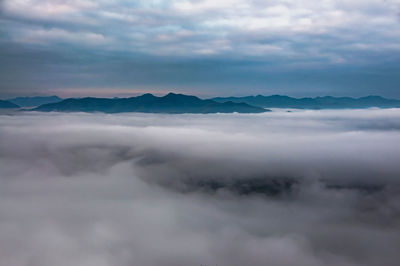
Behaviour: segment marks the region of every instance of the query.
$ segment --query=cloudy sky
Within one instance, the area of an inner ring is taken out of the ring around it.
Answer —
[[[400,81],[400,0],[309,0],[305,1],[273,0],[173,0],[169,1],[157,0],[136,1],[118,0],[1,0],[0,5],[0,88],[2,97],[17,95],[56,94],[63,96],[113,96],[134,95],[147,91],[162,94],[168,91],[191,93],[201,96],[263,94],[281,93],[295,96],[330,95],[362,96],[372,94],[400,98],[398,85]]]

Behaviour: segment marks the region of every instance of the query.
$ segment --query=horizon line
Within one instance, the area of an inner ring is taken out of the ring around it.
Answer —
[[[263,97],[280,96],[293,98],[298,99],[310,99],[330,97],[335,98],[348,98],[357,99],[369,97],[379,97],[387,99],[400,100],[399,98],[390,97],[386,97],[381,95],[374,94],[370,94],[363,96],[339,96],[327,95],[305,96],[292,96],[285,94],[255,94],[240,96],[233,95],[227,96],[202,97],[198,95],[194,94],[190,94],[178,92],[170,91],[166,93],[143,92],[142,94],[121,96],[93,96],[89,95],[74,97],[75,96],[69,97],[61,97],[56,94],[47,94],[35,95],[29,96],[25,95],[10,97],[1,97],[0,100],[4,100],[9,101],[18,98],[24,98],[47,97],[57,97],[61,99],[77,99],[88,98],[111,99],[116,99],[133,98],[142,96],[148,94],[152,95],[156,97],[164,97],[170,94],[182,95],[193,96],[197,97],[201,99],[227,98],[233,98],[256,97],[261,96]]]

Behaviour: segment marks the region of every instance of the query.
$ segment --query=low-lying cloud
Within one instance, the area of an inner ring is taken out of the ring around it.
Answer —
[[[399,195],[400,109],[362,110],[273,112],[253,115],[239,114],[189,115],[121,114],[116,115],[96,114],[21,113],[16,115],[1,115],[0,123],[0,264],[13,266],[90,265],[216,265],[225,266],[248,265],[368,265],[398,265],[400,241],[400,199]]]

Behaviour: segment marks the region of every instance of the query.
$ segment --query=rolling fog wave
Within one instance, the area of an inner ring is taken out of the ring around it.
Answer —
[[[400,233],[400,109],[369,109],[362,110],[287,111],[282,110],[261,114],[220,114],[198,115],[50,113],[24,113],[0,116],[0,264],[14,266],[86,265],[150,265],[217,265],[221,266],[252,265],[368,265],[399,265]]]

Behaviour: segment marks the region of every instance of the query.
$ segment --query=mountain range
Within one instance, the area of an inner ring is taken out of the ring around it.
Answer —
[[[47,111],[70,112],[102,112],[109,113],[132,112],[157,113],[230,113],[234,112],[243,113],[260,113],[269,111],[263,108],[250,105],[246,103],[236,103],[228,101],[222,103],[211,100],[204,100],[194,96],[180,94],[170,93],[162,97],[158,97],[148,93],[137,97],[125,98],[94,98],[90,97],[77,99],[73,98],[62,100],[61,102],[45,104],[33,109],[35,111]]]
[[[0,108],[2,109],[15,108],[19,108],[19,106],[9,101],[5,100],[0,100]]]
[[[334,97],[330,96],[310,98],[296,98],[280,95],[274,95],[268,96],[259,95],[255,96],[235,97],[222,97],[212,98],[214,101],[223,103],[229,101],[238,103],[240,102],[255,106],[266,108],[285,108],[308,109],[324,109],[367,108],[373,107],[386,108],[391,108],[400,107],[400,100],[383,98],[379,96],[368,96],[359,98],[343,97]]]
[[[159,113],[230,113],[234,112],[243,113],[259,113],[269,111],[267,108],[284,108],[307,109],[347,109],[378,107],[379,108],[400,108],[400,100],[394,99],[389,99],[378,96],[368,96],[359,98],[343,97],[335,97],[329,96],[309,98],[297,98],[281,95],[262,96],[264,95],[237,97],[218,97],[210,99],[201,99],[195,96],[180,94],[170,93],[164,96],[160,97],[148,93],[140,96],[127,98],[94,98],[94,97],[62,99],[56,96],[19,97],[7,100],[0,100],[0,108],[5,108],[36,107],[29,110],[42,111],[77,112],[102,112],[109,113],[132,112]]]
[[[18,97],[10,99],[7,100],[21,107],[36,107],[45,104],[49,103],[53,103],[62,101],[62,98],[61,98],[57,96],[36,96],[32,97]]]

